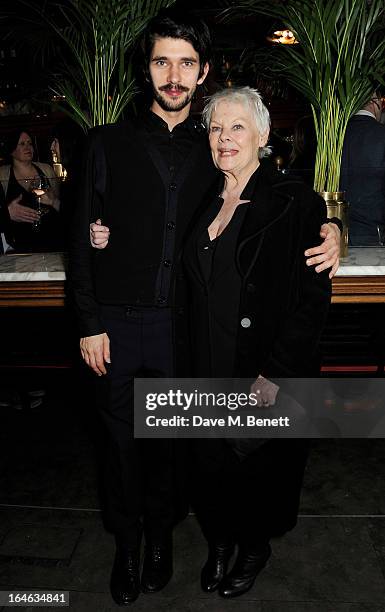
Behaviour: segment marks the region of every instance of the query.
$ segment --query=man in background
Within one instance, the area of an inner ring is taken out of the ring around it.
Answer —
[[[382,111],[382,101],[380,92],[374,92],[370,99],[361,110],[350,119],[346,133],[343,150],[341,172],[341,187],[346,193],[346,198],[349,203],[349,243],[354,246],[376,246],[383,245],[385,241],[385,126],[380,123]]]

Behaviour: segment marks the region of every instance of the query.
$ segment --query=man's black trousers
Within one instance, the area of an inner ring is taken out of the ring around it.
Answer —
[[[108,374],[98,379],[98,401],[107,436],[107,445],[103,454],[104,508],[107,527],[114,533],[118,543],[129,548],[136,547],[143,528],[147,542],[161,543],[170,535],[177,513],[176,477],[175,470],[175,447],[172,440],[152,439],[134,439],[134,377],[171,377],[173,367],[171,314],[169,309],[139,308],[120,306],[102,306],[102,317],[110,342],[111,364],[107,366]]]

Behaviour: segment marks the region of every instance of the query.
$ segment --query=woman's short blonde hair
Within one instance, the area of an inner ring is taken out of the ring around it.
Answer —
[[[263,103],[259,92],[253,88],[247,86],[243,87],[231,88],[226,88],[213,94],[208,100],[204,108],[202,115],[203,122],[207,130],[209,130],[212,114],[216,110],[218,103],[223,101],[243,104],[252,114],[254,118],[256,126],[260,134],[269,133],[270,129],[270,118],[269,111]],[[271,147],[261,147],[258,154],[260,158],[265,157],[271,154]]]

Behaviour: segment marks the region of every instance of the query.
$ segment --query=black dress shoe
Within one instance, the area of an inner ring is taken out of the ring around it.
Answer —
[[[215,591],[225,576],[227,571],[229,561],[234,551],[234,546],[231,544],[215,544],[209,546],[209,552],[207,561],[201,572],[201,586],[203,591],[211,593]]]
[[[113,599],[120,606],[125,606],[136,600],[140,593],[139,560],[139,554],[137,550],[131,550],[117,548],[111,576],[110,588]]]
[[[253,550],[247,550],[240,548],[236,561],[233,568],[220,584],[219,589],[219,594],[225,598],[231,598],[239,596],[251,589],[257,576],[265,566],[271,554],[271,549],[269,543],[262,549],[257,551]]]
[[[173,573],[172,544],[162,545],[146,545],[141,581],[142,591],[146,593],[153,593],[159,591],[165,587],[171,578]]]

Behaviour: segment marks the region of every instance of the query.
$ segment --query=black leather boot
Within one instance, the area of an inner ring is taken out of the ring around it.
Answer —
[[[209,545],[209,552],[207,561],[201,572],[201,586],[203,591],[211,593],[215,591],[225,576],[227,571],[229,561],[234,551],[234,544],[219,544],[217,543]]]
[[[110,586],[111,594],[115,602],[120,606],[125,606],[136,600],[140,592],[139,561],[139,553],[138,549],[129,550],[128,548],[117,547],[116,553],[111,576]]]
[[[271,549],[268,543],[266,546],[260,549],[256,550],[240,548],[235,564],[219,586],[219,594],[225,598],[231,598],[239,596],[251,589],[257,576],[265,566],[271,554]]]
[[[172,542],[165,544],[150,544],[145,546],[145,554],[141,582],[142,591],[146,593],[151,593],[159,591],[165,587],[172,577],[173,571],[173,567]]]

